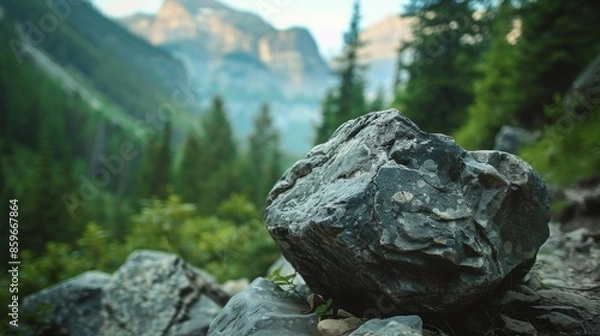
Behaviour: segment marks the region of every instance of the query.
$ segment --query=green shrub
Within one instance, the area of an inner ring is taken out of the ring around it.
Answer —
[[[528,162],[545,178],[548,183],[560,186],[566,186],[583,177],[589,176],[600,172],[600,109],[596,106],[594,110],[579,116],[565,112],[561,100],[557,96],[554,103],[546,109],[546,115],[554,119],[553,123],[544,129],[541,137],[534,143],[524,148],[520,153],[522,158]]]

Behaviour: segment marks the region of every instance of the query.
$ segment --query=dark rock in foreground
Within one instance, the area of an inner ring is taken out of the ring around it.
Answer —
[[[139,251],[133,253],[124,264],[113,275],[110,282],[104,287],[103,309],[104,323],[101,331],[102,335],[192,335],[205,334],[210,323],[229,298],[220,288],[212,276],[187,264],[178,256],[160,252]]]
[[[581,180],[574,186],[565,190],[564,194],[566,198],[564,201],[568,204],[563,210],[559,219],[563,231],[567,232],[579,228],[584,227],[590,230],[589,236],[600,242],[600,175],[594,176]]]
[[[102,323],[102,319],[100,315],[102,296],[102,289],[110,280],[110,275],[96,271],[89,271],[59,284],[34,294],[25,298],[23,310],[31,314],[38,311],[36,324],[48,327],[54,333],[60,335],[97,335]],[[35,330],[29,330],[29,334],[42,334],[48,330],[39,330],[39,327],[29,325],[25,328],[35,328]]]
[[[267,228],[285,256],[313,290],[360,317],[372,318],[407,313],[456,311],[484,297],[509,275],[522,276],[534,262],[538,250],[548,236],[549,208],[545,185],[540,176],[524,161],[508,153],[492,151],[467,152],[446,135],[422,133],[416,125],[395,109],[366,115],[343,124],[327,143],[315,147],[304,159],[297,162],[274,187],[268,198],[266,214]]]
[[[373,319],[368,321],[348,336],[422,336],[422,320],[417,316],[397,316],[387,319]]]
[[[213,321],[207,334],[211,336],[251,335],[260,336],[281,335],[292,336],[296,335],[301,336],[317,335],[317,328],[318,316],[310,311],[309,305],[302,299],[292,295],[284,296],[283,291],[270,281],[263,278],[257,278],[243,291],[234,296]]]
[[[24,311],[36,315],[37,327],[30,325],[28,334],[35,335],[56,334],[78,336],[159,335],[206,335],[209,324],[229,298],[220,288],[214,278],[209,274],[186,263],[178,256],[160,252],[146,251],[135,251],[128,259],[112,276],[99,272],[89,272],[27,297],[24,301]]]

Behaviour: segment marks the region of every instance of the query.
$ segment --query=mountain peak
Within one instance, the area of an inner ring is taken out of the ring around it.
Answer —
[[[137,21],[131,17],[120,21],[126,26],[155,45],[161,46],[175,55],[185,64],[188,71],[198,82],[210,88],[204,94],[218,93],[225,96],[241,90],[234,89],[236,85],[246,85],[244,79],[253,80],[263,77],[262,84],[247,87],[246,91],[256,89],[254,96],[265,93],[275,100],[299,96],[318,96],[329,72],[327,65],[321,57],[315,40],[307,29],[298,27],[282,30],[278,30],[254,13],[237,10],[215,0],[166,0],[154,18],[137,17]],[[236,93],[236,98],[242,94]]]
[[[402,41],[412,40],[412,25],[414,22],[414,18],[407,18],[396,15],[391,15],[364,30],[361,35],[362,40],[367,42],[361,53],[364,59],[368,60],[397,58],[397,51]]]
[[[146,37],[155,44],[202,38],[207,34],[212,34],[215,30],[219,31],[228,30],[224,36],[225,45],[230,44],[226,41],[236,40],[243,35],[263,35],[276,29],[254,14],[236,10],[220,2],[213,0],[166,0],[157,14],[153,24],[152,30]]]
[[[163,3],[163,7],[169,5],[169,6],[174,3],[185,8],[191,12],[196,12],[200,10],[206,9],[219,10],[223,10],[230,9],[227,5],[215,0],[167,0]]]

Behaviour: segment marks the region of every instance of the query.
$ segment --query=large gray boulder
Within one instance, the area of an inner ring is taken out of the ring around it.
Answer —
[[[368,114],[343,124],[327,142],[314,148],[283,175],[268,196],[266,214],[267,228],[286,258],[301,275],[312,290],[358,316],[371,318],[409,313],[457,311],[484,297],[510,275],[520,278],[534,262],[538,250],[548,236],[549,207],[545,185],[540,176],[524,161],[508,153],[493,151],[466,152],[447,135],[425,133],[396,109]]]
[[[170,335],[205,335],[212,320],[228,300],[228,295],[220,289],[214,278],[208,274],[187,264],[178,256],[160,252],[148,251],[138,251],[131,254],[127,261],[114,274],[104,288],[103,307],[102,313],[104,318],[101,334],[114,336],[137,335],[157,336]]]
[[[270,336],[274,335],[303,336],[317,335],[318,316],[310,311],[310,307],[304,300],[293,295],[284,296],[283,291],[270,281],[263,278],[257,278],[243,291],[235,295],[212,322],[208,334],[210,336]]]

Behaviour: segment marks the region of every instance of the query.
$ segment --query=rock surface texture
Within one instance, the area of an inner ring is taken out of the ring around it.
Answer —
[[[106,273],[95,271],[90,271],[29,296],[24,299],[23,311],[32,313],[43,309],[45,312],[36,323],[48,327],[41,331],[36,327],[30,325],[26,334],[42,334],[47,331],[59,335],[97,335],[102,323],[100,314],[102,297],[102,289],[110,280],[110,276]]]
[[[541,336],[560,335],[600,335],[600,244],[590,244],[590,238],[573,239],[573,233],[566,234],[559,232],[559,223],[550,223],[550,238],[540,249],[536,263],[527,277],[507,291],[498,293],[487,298],[481,305],[470,310],[468,316],[462,316],[463,326],[454,326],[454,330],[461,330],[458,334],[489,335],[491,329],[502,335],[537,335]]]
[[[343,124],[327,142],[316,147],[287,171],[268,196],[266,214],[267,228],[286,258],[301,275],[312,290],[359,317],[372,318],[406,313],[447,312],[457,311],[482,298],[509,276],[522,277],[535,261],[537,251],[548,237],[549,208],[546,187],[540,176],[524,161],[508,153],[493,151],[467,152],[446,135],[425,133],[396,109],[368,114]]]
[[[318,316],[313,313],[309,313],[310,307],[303,299],[292,296],[284,296],[283,291],[270,281],[263,278],[257,278],[243,291],[234,296],[213,321],[210,326],[208,335],[213,336],[251,335],[259,336],[280,335],[292,336],[296,335],[303,336],[317,335],[317,328]]]
[[[396,316],[388,319],[373,319],[368,321],[355,331],[348,336],[422,336],[422,320],[417,316]]]
[[[178,256],[160,252],[148,251],[136,251],[130,255],[126,262],[111,276],[101,272],[88,272],[50,288],[25,298],[24,310],[38,315],[37,326],[25,333],[29,335],[117,336],[122,335],[195,335],[206,335],[210,323],[229,299],[229,295],[222,291],[213,277],[207,273],[186,263]],[[43,312],[45,306],[51,307],[48,311]]]
[[[212,276],[186,263],[177,256],[161,252],[145,251],[133,252],[124,265],[113,274],[110,282],[104,287],[103,310],[104,323],[100,334],[113,336],[122,335],[191,335],[206,334],[209,324],[228,300],[228,295],[222,291]]]

